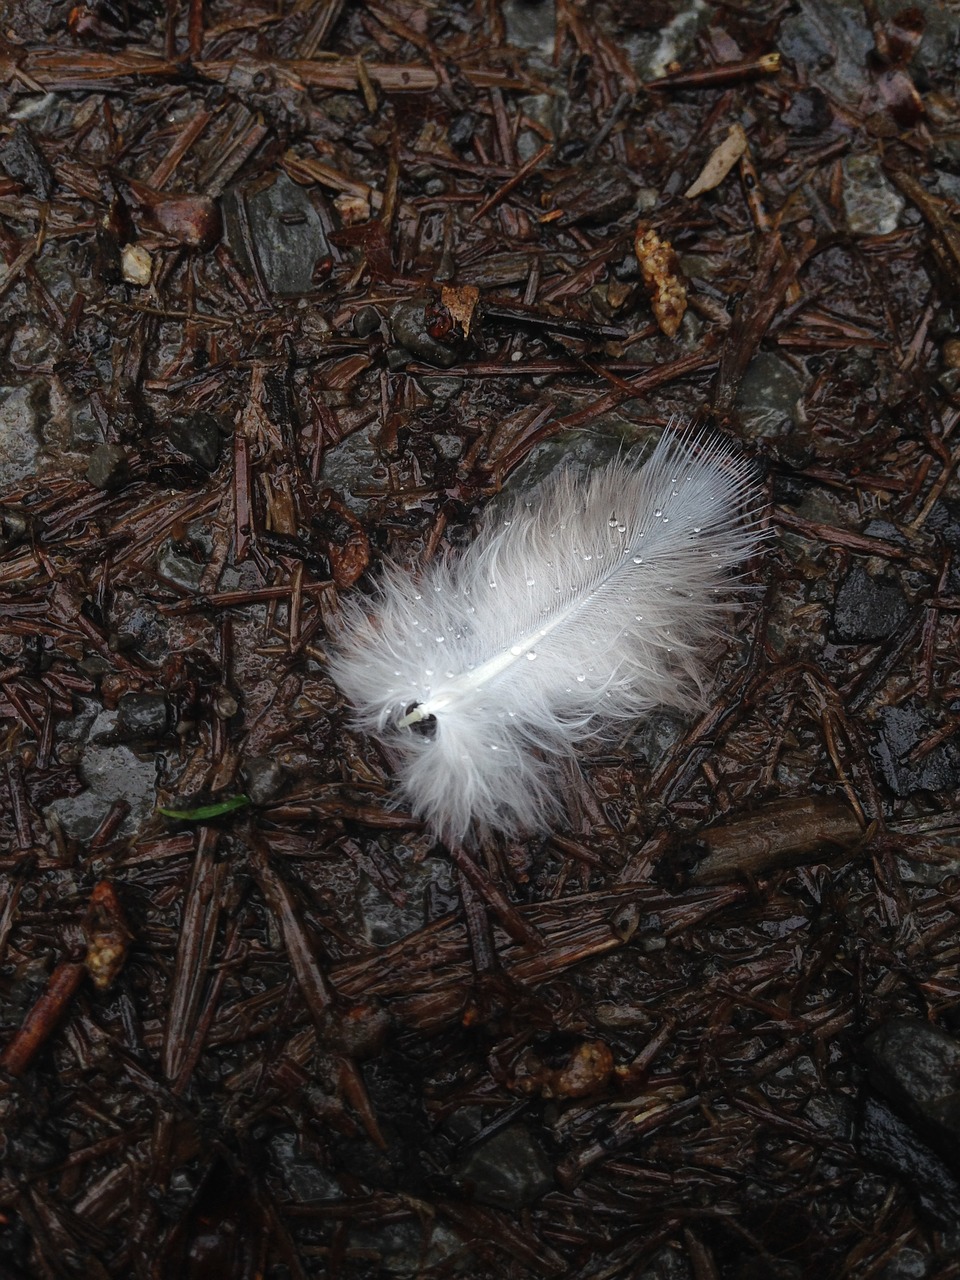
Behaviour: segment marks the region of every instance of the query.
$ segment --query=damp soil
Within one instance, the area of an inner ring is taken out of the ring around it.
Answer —
[[[93,1],[78,5],[21,0],[4,7],[0,123],[0,1274],[12,1280],[129,1277],[719,1280],[959,1277],[960,847],[960,493],[955,473],[960,402],[960,9],[950,0],[903,9],[889,2],[575,4],[572,0]],[[445,849],[396,801],[388,758],[354,730],[326,663],[342,600],[375,592],[380,567],[458,553],[497,494],[654,438],[676,416],[698,415],[758,461],[771,537],[752,565],[701,715],[655,715],[582,758],[567,820],[540,838]]]

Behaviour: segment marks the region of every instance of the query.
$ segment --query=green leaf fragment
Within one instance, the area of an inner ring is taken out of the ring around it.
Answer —
[[[219,817],[251,804],[249,796],[240,795],[193,808],[181,809],[158,807],[158,813],[170,818],[188,821],[201,821]]]

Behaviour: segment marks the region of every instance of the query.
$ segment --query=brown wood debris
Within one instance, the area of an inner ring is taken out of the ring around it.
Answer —
[[[960,369],[956,48],[940,6],[658,4],[273,0],[93,0],[64,6],[21,0],[4,6],[0,73],[0,1275],[62,1280],[219,1277],[714,1280],[763,1276],[959,1279],[955,1121],[917,1101],[954,1094],[960,999],[957,909],[960,827]],[[570,820],[540,837],[443,848],[396,802],[391,759],[356,729],[327,669],[343,601],[371,598],[386,564],[416,566],[459,554],[483,513],[561,465],[580,471],[653,440],[678,415],[725,433],[756,469],[770,535],[718,623],[699,712],[651,715],[590,748],[568,778]],[[870,1046],[905,1019],[924,1033],[900,1039],[887,1090],[865,1069]]]

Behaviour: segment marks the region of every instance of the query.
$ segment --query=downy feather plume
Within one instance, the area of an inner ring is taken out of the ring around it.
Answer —
[[[417,575],[389,565],[383,574],[379,602],[347,601],[330,673],[355,707],[355,723],[388,746],[406,803],[443,840],[461,842],[472,829],[515,833],[542,830],[561,815],[562,768],[583,741],[656,707],[692,708],[703,704],[705,643],[718,633],[730,571],[753,552],[761,538],[756,521],[757,496],[752,464],[720,438],[689,430],[664,433],[644,467],[623,456],[580,480],[563,471],[486,523],[461,558],[435,561]]]

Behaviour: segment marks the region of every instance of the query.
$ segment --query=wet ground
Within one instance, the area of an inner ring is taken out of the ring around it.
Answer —
[[[661,1280],[960,1276],[957,1084],[960,1061],[960,716],[957,429],[960,418],[960,9],[953,3],[642,4],[190,1],[110,0],[74,6],[22,0],[4,11],[0,180],[0,1272],[5,1277],[571,1277]],[[354,730],[325,664],[340,599],[373,591],[385,556],[412,565],[466,545],[485,507],[561,465],[590,466],[680,415],[700,414],[758,459],[773,529],[700,716],[656,715],[583,760],[571,822],[542,839],[447,850],[393,804],[389,760]]]

